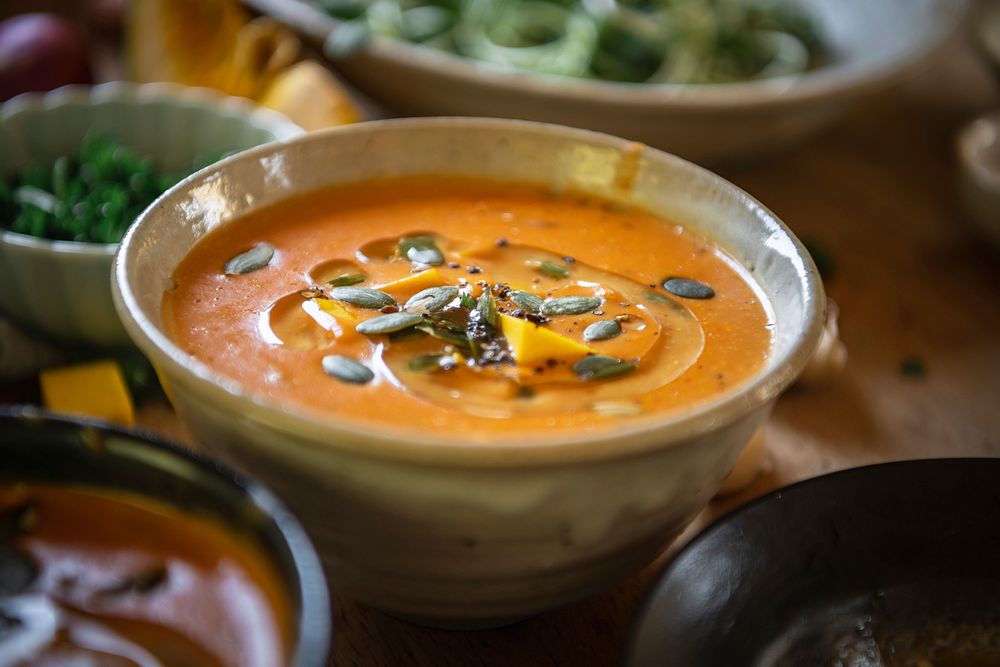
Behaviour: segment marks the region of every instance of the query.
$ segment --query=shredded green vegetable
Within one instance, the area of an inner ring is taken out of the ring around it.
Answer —
[[[330,36],[330,55],[345,56],[345,35],[352,35],[351,44],[358,48],[366,42],[358,34],[375,34],[412,42],[512,69],[566,76],[628,82],[697,83],[726,83],[802,73],[823,61],[825,47],[813,19],[801,10],[777,0],[311,0],[343,24]]]
[[[116,138],[105,134],[91,133],[86,136],[76,154],[58,157],[52,164],[30,166],[24,169],[8,184],[0,180],[0,228],[45,239],[97,243],[117,243],[140,212],[160,194],[188,174],[219,159],[220,155],[196,161],[186,172],[169,174],[158,172],[150,160],[125,146]]]

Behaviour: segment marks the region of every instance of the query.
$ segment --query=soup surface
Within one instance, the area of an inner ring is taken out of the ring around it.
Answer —
[[[157,667],[179,665],[190,667],[274,667],[287,664],[290,640],[291,608],[274,569],[254,547],[209,520],[184,514],[142,498],[81,487],[58,485],[0,483],[0,664],[7,666],[38,665],[100,665],[104,667]]]
[[[687,408],[732,389],[761,368],[771,347],[769,307],[756,286],[733,259],[699,235],[647,212],[580,195],[552,193],[528,186],[431,177],[376,181],[315,192],[254,213],[211,232],[194,247],[174,272],[175,288],[164,294],[163,317],[168,335],[192,355],[261,396],[281,404],[306,408],[363,426],[477,440],[508,436],[544,436],[560,430],[591,431],[612,428],[623,420]]]

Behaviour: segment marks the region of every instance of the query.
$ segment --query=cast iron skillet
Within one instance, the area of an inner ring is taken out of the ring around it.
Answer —
[[[145,434],[116,428],[103,423],[56,416],[28,406],[0,406],[0,481],[38,481],[71,483],[130,492],[156,499],[179,509],[216,519],[231,530],[243,533],[258,544],[278,568],[298,616],[292,667],[319,667],[326,664],[330,639],[330,615],[328,593],[319,560],[303,529],[280,501],[264,487],[213,461]]]
[[[945,459],[899,462],[852,469],[808,480],[772,493],[745,506],[714,523],[677,554],[653,588],[632,627],[623,662],[629,667],[663,666],[676,667],[805,666],[858,667],[928,665],[935,667],[983,667],[1000,665],[1000,459]]]

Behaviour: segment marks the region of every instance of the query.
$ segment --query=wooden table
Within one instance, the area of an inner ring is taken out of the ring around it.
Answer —
[[[959,117],[924,111],[899,93],[872,102],[841,126],[790,153],[761,165],[722,172],[771,208],[803,238],[823,246],[836,265],[826,282],[829,295],[841,305],[841,333],[851,355],[845,373],[831,386],[821,390],[794,389],[781,398],[767,426],[767,472],[742,494],[714,501],[672,549],[686,541],[715,516],[776,487],[833,470],[887,460],[926,457],[1000,455],[1000,251],[985,244],[961,213],[956,194],[952,139]],[[607,593],[502,629],[473,632],[449,632],[413,626],[338,597],[332,581],[335,631],[331,665],[467,667],[478,665],[599,666],[615,664],[640,600],[670,553]],[[145,413],[147,422],[178,434],[171,416],[154,407]]]

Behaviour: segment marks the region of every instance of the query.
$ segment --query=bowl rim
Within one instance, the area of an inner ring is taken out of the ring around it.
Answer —
[[[277,496],[259,481],[199,452],[181,446],[155,433],[140,428],[127,428],[100,420],[54,412],[31,405],[8,404],[0,406],[0,425],[6,422],[43,424],[43,428],[55,427],[87,430],[123,438],[193,464],[207,474],[222,480],[226,485],[238,489],[241,495],[273,523],[289,552],[298,584],[296,593],[302,603],[296,630],[292,667],[311,667],[325,664],[325,660],[316,660],[317,656],[329,655],[332,630],[329,592],[319,556],[300,522]]]
[[[304,129],[279,112],[258,105],[248,98],[232,96],[210,88],[190,86],[169,82],[138,83],[126,81],[112,81],[93,85],[70,84],[48,91],[22,93],[0,104],[0,127],[23,114],[41,114],[68,106],[81,107],[99,107],[109,104],[128,104],[141,108],[148,105],[168,103],[177,106],[198,106],[208,112],[238,114],[243,121],[271,135],[268,143],[285,140],[305,133]],[[0,243],[38,252],[47,251],[95,258],[111,258],[117,251],[118,243],[109,244],[47,239],[11,231],[0,228]]]
[[[113,264],[112,289],[116,309],[132,340],[164,375],[177,374],[196,385],[200,393],[224,402],[235,400],[251,404],[256,412],[251,419],[276,430],[369,458],[464,466],[511,466],[564,463],[570,451],[574,461],[593,461],[642,454],[697,437],[737,421],[774,400],[801,372],[819,342],[824,326],[825,298],[822,282],[808,251],[781,220],[748,193],[703,167],[658,149],[644,146],[644,154],[686,171],[693,171],[730,195],[788,239],[795,250],[804,301],[800,333],[782,357],[770,359],[761,370],[730,391],[685,410],[657,416],[617,429],[603,429],[598,435],[569,431],[544,439],[531,439],[516,435],[469,443],[454,434],[446,438],[409,434],[369,426],[336,421],[306,408],[288,407],[263,399],[212,369],[176,344],[144,314],[130,283],[134,237],[139,229],[170,199],[218,173],[236,160],[251,161],[299,144],[327,140],[340,134],[377,132],[384,128],[402,128],[410,131],[459,124],[468,129],[543,133],[625,152],[634,150],[635,142],[593,131],[531,121],[487,118],[431,117],[372,121],[313,132],[283,143],[264,145],[227,158],[184,179],[151,204],[126,233]]]
[[[859,93],[879,89],[901,74],[911,70],[933,54],[958,27],[969,8],[969,0],[929,0],[934,19],[931,23],[931,38],[918,43],[914,40],[894,58],[881,58],[871,66],[860,66],[852,61],[821,67],[801,74],[740,82],[711,84],[633,83],[586,79],[515,70],[376,34],[360,52],[332,62],[349,64],[355,59],[371,58],[457,80],[460,84],[513,90],[542,98],[565,98],[577,102],[624,103],[631,106],[656,107],[667,105],[679,111],[757,110],[803,103],[817,103],[838,92],[853,88]],[[245,0],[248,5],[318,40],[324,39],[327,32],[343,22],[333,18],[303,0]]]
[[[795,496],[801,488],[817,485],[836,484],[838,480],[848,478],[878,476],[884,469],[913,469],[938,467],[942,465],[953,466],[1000,466],[1000,457],[976,456],[956,457],[903,459],[875,463],[841,469],[806,478],[769,491],[715,518],[672,555],[650,584],[634,613],[619,655],[621,666],[630,667],[636,664],[633,659],[639,645],[650,631],[644,627],[654,620],[653,611],[654,604],[661,594],[661,589],[684,557],[717,532],[749,513],[755,511],[761,506],[784,500],[785,495]],[[791,497],[785,502],[794,502]]]

